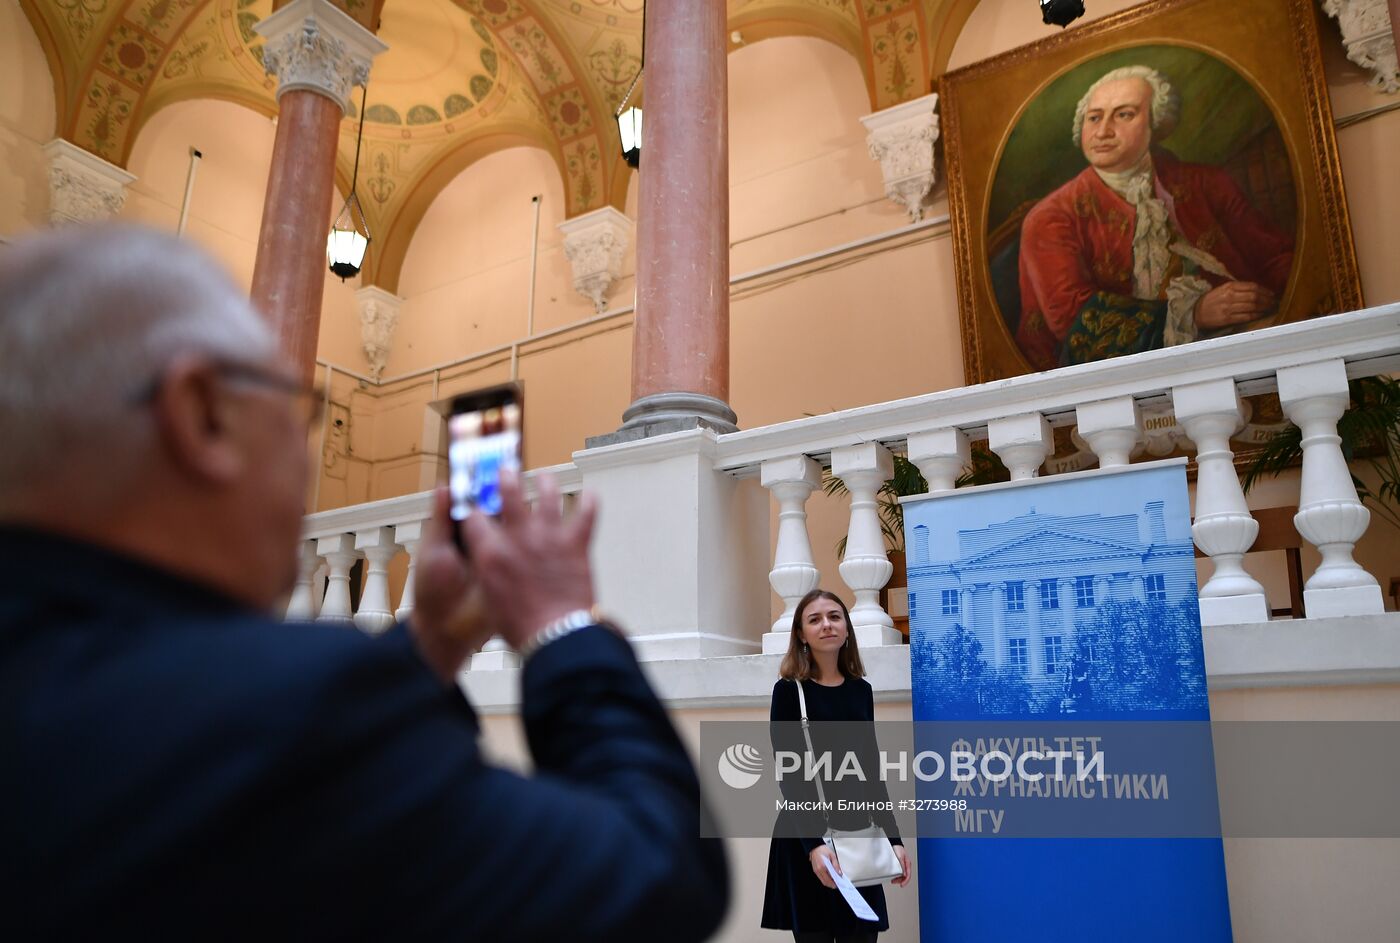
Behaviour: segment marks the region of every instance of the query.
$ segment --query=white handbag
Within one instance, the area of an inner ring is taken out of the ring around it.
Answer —
[[[903,869],[883,828],[875,823],[872,814],[868,827],[846,831],[831,828],[820,776],[813,777],[827,826],[823,840],[834,852],[842,874],[856,887],[875,885],[902,876]],[[802,682],[797,682],[803,733],[811,763],[815,764],[815,751],[812,744]]]

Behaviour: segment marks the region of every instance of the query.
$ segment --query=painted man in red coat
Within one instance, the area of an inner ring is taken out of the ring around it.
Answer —
[[[1073,135],[1091,166],[1034,206],[1023,223],[1020,245],[1021,317],[1016,335],[1017,344],[1035,369],[1047,369],[1185,343],[1240,327],[1273,313],[1287,283],[1293,264],[1294,239],[1253,207],[1227,172],[1217,167],[1183,162],[1152,144],[1175,128],[1180,100],[1163,74],[1141,65],[1110,71],[1091,87],[1077,107]]]

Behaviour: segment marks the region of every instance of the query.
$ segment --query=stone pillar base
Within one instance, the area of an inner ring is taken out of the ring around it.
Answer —
[[[737,416],[723,401],[703,394],[680,392],[670,392],[641,397],[624,411],[622,427],[614,433],[588,438],[585,445],[589,449],[639,440],[665,434],[702,428],[723,434],[737,431]]]
[[[485,643],[480,651],[473,655],[470,662],[470,670],[475,671],[485,670],[490,671],[520,668],[521,662],[520,658],[505,642],[500,636],[494,636]]]
[[[762,654],[766,655],[775,654],[786,654],[789,643],[790,631],[775,631],[765,633],[762,639]]]
[[[761,636],[771,625],[766,566],[769,550],[769,496],[756,480],[739,480],[714,468],[718,437],[708,429],[695,430],[573,453],[586,489],[598,495],[600,509],[592,555],[598,604],[616,618],[635,646],[639,659],[647,661],[700,658],[759,653]]]
[[[1270,613],[1264,594],[1248,594],[1244,595],[1213,597],[1203,597],[1199,599],[1200,616],[1202,626],[1265,622],[1269,621]]]
[[[758,643],[731,637],[701,632],[683,632],[671,634],[628,635],[635,654],[639,662],[681,660],[760,654],[760,648]]]
[[[902,634],[894,628],[880,625],[864,625],[855,627],[855,632],[858,645],[863,649],[875,647],[903,645],[904,641]]]
[[[1384,613],[1385,608],[1379,585],[1366,586],[1327,588],[1304,591],[1304,608],[1309,619]]]

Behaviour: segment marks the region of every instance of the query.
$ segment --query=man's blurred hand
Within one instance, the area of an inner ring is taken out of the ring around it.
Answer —
[[[566,517],[562,514],[560,493],[552,477],[541,474],[535,510],[531,511],[524,502],[518,473],[505,473],[501,481],[502,509],[498,519],[479,514],[470,516],[464,525],[471,566],[488,600],[494,627],[517,650],[549,623],[573,611],[593,607],[594,597],[588,553],[597,508],[591,495],[582,495],[574,512]]]
[[[415,605],[409,623],[423,658],[444,681],[451,682],[472,653],[480,649],[493,633],[480,584],[472,575],[471,568],[454,543],[451,530],[456,524],[449,517],[450,496],[447,487],[439,487],[434,492],[432,514],[424,533],[414,574]]]

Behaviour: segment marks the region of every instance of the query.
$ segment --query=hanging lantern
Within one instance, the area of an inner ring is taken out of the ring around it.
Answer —
[[[627,108],[616,116],[621,143],[622,155],[625,162],[634,169],[639,166],[640,161],[642,126],[642,109],[634,106]]]
[[[615,114],[619,135],[623,160],[630,167],[634,169],[639,167],[640,161],[642,130],[642,108],[629,105],[634,91],[641,80],[645,66],[646,16],[646,5],[644,0],[642,7],[642,44],[638,71],[628,87]]]
[[[361,269],[370,239],[367,223],[352,184],[352,191],[331,229],[327,242],[327,257],[330,270],[343,281],[357,275]]]
[[[355,159],[349,196],[333,224],[327,240],[327,260],[331,272],[340,277],[342,281],[355,276],[360,272],[371,237],[366,218],[356,192],[367,92],[367,83],[362,88],[362,97],[357,134]]]

